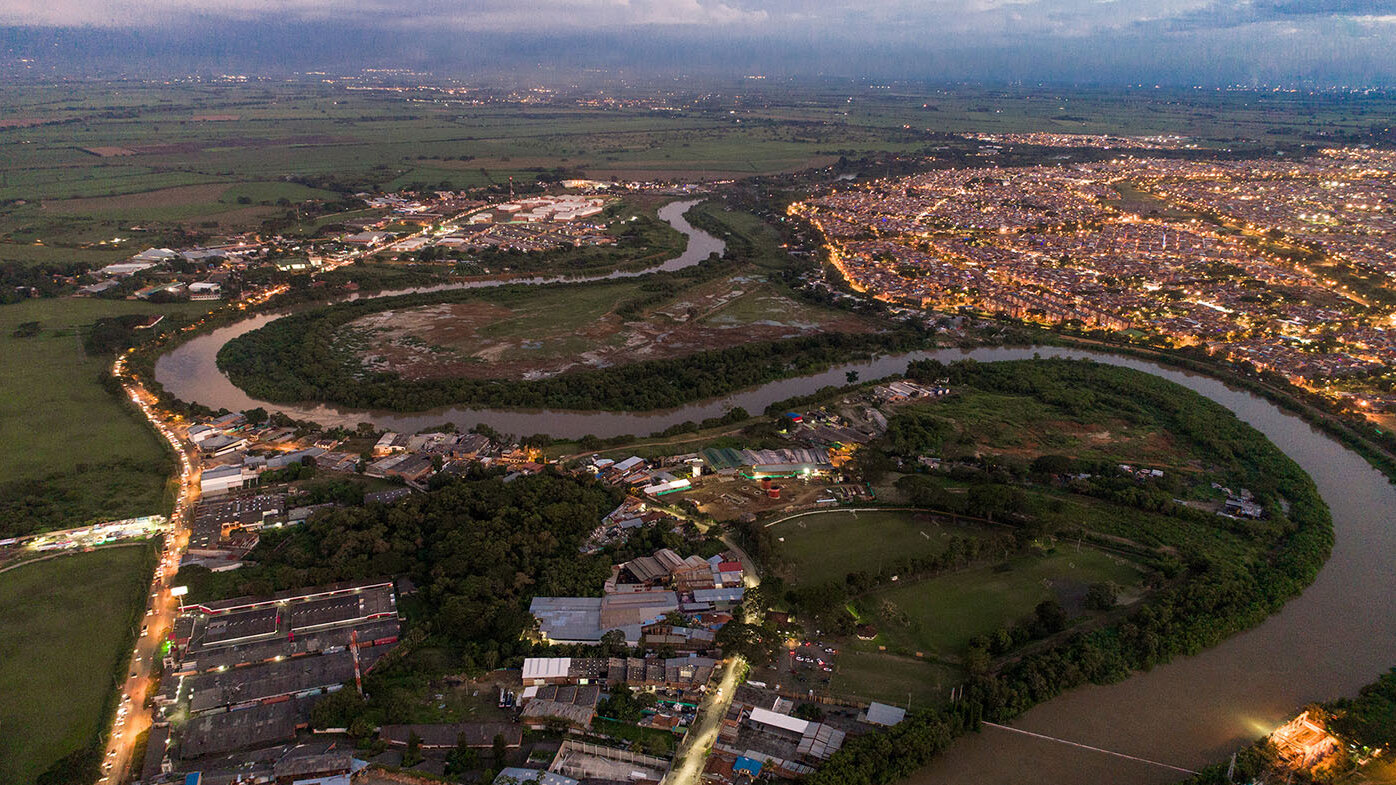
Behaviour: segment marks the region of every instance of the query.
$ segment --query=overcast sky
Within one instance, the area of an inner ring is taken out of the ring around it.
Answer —
[[[46,44],[48,57],[64,57],[54,40],[83,40],[96,48],[67,52],[73,58],[109,56],[125,45],[124,56],[173,57],[182,67],[195,60],[214,67],[221,60],[299,69],[320,60],[332,65],[383,65],[398,60],[439,70],[470,69],[511,60],[557,68],[608,67],[747,71],[994,80],[1218,82],[1299,81],[1390,84],[1396,77],[1396,0],[405,0],[0,0],[1,41],[20,54]]]

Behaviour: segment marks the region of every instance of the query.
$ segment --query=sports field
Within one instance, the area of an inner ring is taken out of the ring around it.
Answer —
[[[874,700],[906,707],[909,699],[913,710],[947,704],[950,689],[962,683],[965,677],[960,669],[938,662],[880,652],[845,649],[839,654],[830,690],[836,694],[870,701]]]
[[[942,553],[951,536],[972,537],[986,536],[982,529],[953,525],[924,514],[900,511],[873,511],[859,512],[832,510],[802,516],[777,524],[770,529],[778,544],[792,583],[810,585],[843,580],[848,573],[861,571],[876,572],[887,562],[907,558],[922,558]]]
[[[149,545],[131,545],[63,556],[0,573],[0,695],[0,781],[10,785],[27,785],[55,761],[87,744],[105,718],[118,662],[128,654],[127,643],[143,606],[154,557]]]
[[[160,512],[171,464],[157,436],[141,421],[139,415],[101,385],[100,377],[108,371],[112,358],[88,356],[83,349],[81,331],[99,317],[133,314],[185,313],[207,309],[205,304],[156,305],[142,302],[66,299],[35,299],[0,307],[0,442],[6,445],[0,456],[0,536],[78,525],[90,519],[108,520]],[[30,337],[16,337],[18,325],[38,321],[38,333]]]
[[[1143,575],[1133,564],[1115,555],[1072,545],[1048,555],[1015,557],[1006,564],[976,568],[876,592],[857,601],[860,616],[878,626],[878,642],[893,651],[919,651],[928,656],[957,657],[974,636],[990,633],[1030,615],[1041,601],[1056,597],[1070,615],[1080,610],[1080,601],[1090,584],[1110,580],[1123,587],[1136,586]]]

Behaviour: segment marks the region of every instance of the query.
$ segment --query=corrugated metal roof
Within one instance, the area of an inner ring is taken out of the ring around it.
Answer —
[[[757,707],[751,710],[750,719],[754,722],[777,727],[796,733],[804,734],[810,725],[809,721]]]
[[[522,678],[526,680],[535,679],[562,678],[568,675],[572,658],[556,657],[554,658],[528,658],[524,659]]]

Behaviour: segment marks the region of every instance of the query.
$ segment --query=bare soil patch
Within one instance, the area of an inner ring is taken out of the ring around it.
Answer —
[[[394,372],[409,380],[452,378],[536,380],[579,369],[610,367],[647,360],[677,358],[700,352],[827,332],[866,333],[873,327],[856,317],[822,312],[789,300],[758,283],[739,281],[694,293],[651,312],[642,320],[627,321],[610,310],[586,319],[557,313],[554,306],[512,308],[480,301],[440,304],[374,314],[352,321],[340,334],[367,369]],[[758,292],[770,302],[742,306],[742,314],[735,314],[737,302]],[[724,318],[725,309],[734,308],[733,318]]]

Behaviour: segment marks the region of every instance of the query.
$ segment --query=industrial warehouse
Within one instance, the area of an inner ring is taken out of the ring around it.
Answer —
[[[309,711],[319,697],[356,682],[397,643],[400,627],[394,586],[390,581],[339,584],[257,598],[245,598],[183,606],[172,636],[161,693],[155,699],[163,717],[171,723],[174,753],[185,760],[291,741],[309,721]]]

